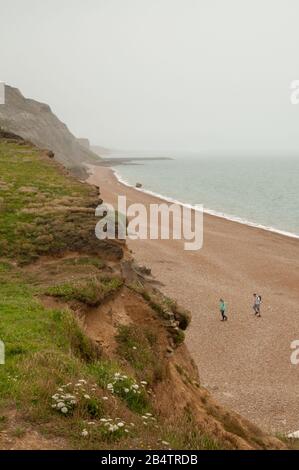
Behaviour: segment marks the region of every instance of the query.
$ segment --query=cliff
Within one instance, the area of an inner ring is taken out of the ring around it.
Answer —
[[[67,126],[58,119],[53,113],[48,105],[34,100],[25,98],[18,89],[5,85],[5,104],[0,106],[0,127],[5,130],[8,130],[18,135],[40,147],[50,149],[55,153],[55,158],[66,167],[73,170],[78,173],[82,173],[83,163],[94,162],[99,158],[80,141],[68,130]]]

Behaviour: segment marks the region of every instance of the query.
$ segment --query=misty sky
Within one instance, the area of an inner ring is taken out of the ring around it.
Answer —
[[[299,105],[290,105],[290,82],[299,78],[299,0],[28,0],[0,0],[0,80],[17,87],[27,96],[49,103],[54,111],[78,137],[89,137],[93,143],[114,148],[177,152],[192,151],[204,154],[279,154],[299,154]]]

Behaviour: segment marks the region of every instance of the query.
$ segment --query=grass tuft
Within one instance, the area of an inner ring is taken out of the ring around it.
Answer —
[[[90,306],[97,306],[101,304],[103,300],[117,291],[122,286],[123,282],[120,278],[114,278],[100,279],[94,278],[73,282],[74,283],[69,282],[53,286],[47,289],[45,293],[50,296],[62,298],[67,301],[77,300]]]

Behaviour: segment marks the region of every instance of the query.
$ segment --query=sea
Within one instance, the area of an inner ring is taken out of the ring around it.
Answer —
[[[284,234],[291,237],[299,238],[299,158],[293,157],[206,157],[197,155],[173,156],[169,159],[154,160],[148,159],[139,160],[138,155],[122,155],[122,157],[133,158],[130,162],[124,164],[112,166],[118,179],[125,184],[135,187],[137,182],[142,184],[142,191],[161,197],[168,201],[180,202],[190,207],[202,203],[205,212],[245,224]]]

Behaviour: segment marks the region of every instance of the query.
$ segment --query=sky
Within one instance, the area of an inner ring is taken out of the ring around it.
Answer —
[[[299,0],[43,0],[0,0],[0,80],[19,88],[24,95],[50,104],[52,109],[77,137],[88,137],[93,144],[125,150],[143,150],[153,152],[193,152],[204,155],[299,155],[299,107],[290,103],[290,83],[299,78]]]

